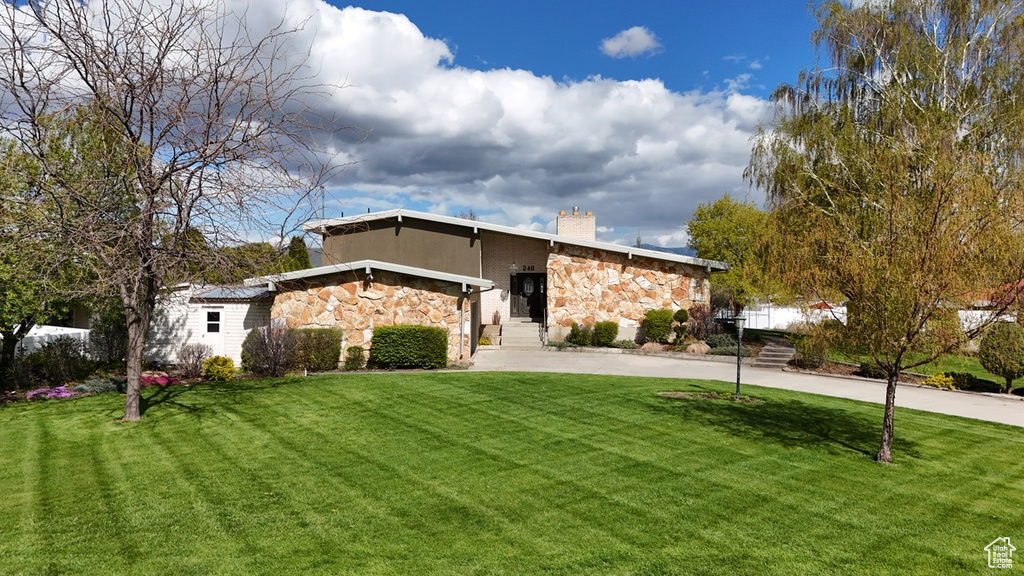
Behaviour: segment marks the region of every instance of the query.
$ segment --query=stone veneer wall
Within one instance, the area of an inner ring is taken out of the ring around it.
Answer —
[[[328,276],[310,280],[292,282],[281,286],[271,309],[271,321],[283,319],[287,326],[293,328],[341,328],[345,334],[343,348],[358,345],[369,351],[374,327],[410,324],[442,327],[448,331],[449,346],[448,351],[449,360],[456,361],[460,359],[460,344],[465,358],[469,358],[469,334],[470,310],[468,299],[463,301],[466,326],[464,342],[460,343],[460,314],[461,285],[435,280],[396,274],[384,271],[373,271],[374,281],[366,285],[363,273]]]
[[[659,308],[688,309],[697,303],[709,304],[709,273],[702,267],[637,256],[630,259],[624,254],[562,244],[557,244],[548,257],[548,313],[549,335],[554,340],[562,339],[573,322],[590,325],[598,321],[617,321],[620,326],[620,338],[629,338],[640,325],[646,311]]]

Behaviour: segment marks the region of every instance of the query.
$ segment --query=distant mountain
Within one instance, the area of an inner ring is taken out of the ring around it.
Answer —
[[[642,243],[639,247],[643,249],[670,253],[680,255],[696,257],[696,253],[694,249],[687,247],[663,247]]]

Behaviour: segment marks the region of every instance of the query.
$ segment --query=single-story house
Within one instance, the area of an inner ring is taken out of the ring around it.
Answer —
[[[209,344],[215,353],[240,360],[241,345],[250,328],[271,324],[300,328],[341,328],[345,345],[369,348],[374,327],[413,324],[442,327],[449,334],[449,360],[468,360],[475,353],[482,324],[514,322],[536,324],[539,346],[542,339],[563,340],[573,323],[618,322],[621,338],[635,338],[646,311],[659,308],[688,309],[697,304],[709,304],[709,279],[712,272],[728,269],[722,262],[596,241],[596,220],[590,212],[559,213],[556,234],[540,232],[401,209],[308,222],[304,229],[322,235],[323,266],[246,280],[245,286],[197,287],[178,287],[154,320],[146,357],[163,362],[174,362],[181,343],[198,342]]]
[[[515,321],[537,323],[548,339],[562,340],[573,323],[618,322],[621,338],[634,338],[646,311],[657,308],[688,309],[696,304],[709,304],[709,274],[728,268],[724,263],[687,256],[595,241],[596,221],[590,212],[559,213],[555,235],[465,219],[400,209],[308,222],[304,229],[321,234],[324,266],[246,281],[250,286],[264,285],[273,295],[270,318],[294,328],[339,327],[345,332],[345,345],[369,346],[373,327],[398,324],[436,325],[449,330],[451,360],[468,359],[475,352],[481,324]]]

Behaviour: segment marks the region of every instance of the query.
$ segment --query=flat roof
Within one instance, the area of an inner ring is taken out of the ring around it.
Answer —
[[[325,232],[329,228],[381,220],[396,219],[399,223],[405,218],[441,223],[467,228],[472,228],[474,232],[483,230],[548,241],[552,246],[556,243],[579,246],[616,253],[625,254],[629,257],[638,256],[703,267],[713,271],[724,271],[730,268],[728,264],[718,261],[603,242],[586,240],[561,235],[525,230],[512,227],[461,218],[438,215],[404,209],[396,209],[347,217],[326,219],[307,222],[303,227],[306,231]]]
[[[272,286],[276,283],[356,271],[370,273],[375,270],[384,271],[438,280],[462,285],[462,290],[466,291],[467,286],[473,286],[483,289],[493,288],[494,283],[490,280],[386,262],[366,259],[347,263],[330,265],[253,278],[244,281],[247,286],[257,286],[264,283]]]
[[[200,300],[247,300],[266,299],[271,297],[270,291],[264,286],[217,286],[207,290],[193,294],[192,298]]]

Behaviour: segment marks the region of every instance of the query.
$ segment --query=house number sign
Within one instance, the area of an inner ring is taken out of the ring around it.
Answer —
[[[521,271],[526,272],[533,272],[536,268],[532,265],[525,265],[521,270]]]

